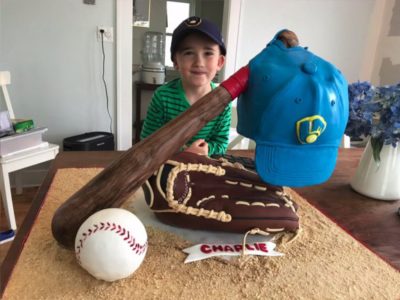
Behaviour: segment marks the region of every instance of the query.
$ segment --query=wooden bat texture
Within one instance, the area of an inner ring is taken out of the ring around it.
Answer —
[[[232,100],[231,95],[224,87],[220,86],[200,99],[186,111],[147,138],[136,144],[79,190],[57,209],[52,220],[52,232],[55,239],[62,245],[70,249],[74,249],[75,237],[77,232],[82,223],[92,214],[105,208],[118,207],[132,194],[173,154],[177,151],[208,122],[222,112],[228,103]]]

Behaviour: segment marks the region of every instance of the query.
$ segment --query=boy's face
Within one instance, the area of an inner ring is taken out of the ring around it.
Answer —
[[[219,47],[216,43],[206,36],[201,34],[194,33],[188,35],[180,44],[178,49],[175,54],[174,61],[174,66],[177,71],[178,69],[184,83],[193,87],[199,87],[209,85],[211,81],[219,70],[224,66],[225,58],[222,54],[221,56]]]

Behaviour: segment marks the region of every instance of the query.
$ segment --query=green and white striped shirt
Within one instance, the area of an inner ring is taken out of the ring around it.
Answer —
[[[141,133],[141,139],[145,138],[179,115],[190,107],[190,104],[186,98],[181,79],[175,79],[160,87],[155,91],[148,109]],[[231,104],[229,104],[222,113],[205,125],[187,144],[188,146],[198,139],[203,139],[208,143],[209,149],[209,155],[218,154],[222,154],[226,152],[228,144],[229,132],[231,120]],[[217,86],[212,81],[211,86],[213,90]]]

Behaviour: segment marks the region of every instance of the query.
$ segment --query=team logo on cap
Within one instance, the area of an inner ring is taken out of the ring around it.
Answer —
[[[319,115],[315,115],[313,116],[306,117],[296,122],[296,131],[297,137],[301,144],[310,144],[314,143],[325,130],[327,125],[327,123],[323,117]]]
[[[185,22],[185,23],[187,26],[192,27],[199,26],[201,23],[202,22],[201,18],[197,17],[192,17],[188,18]]]

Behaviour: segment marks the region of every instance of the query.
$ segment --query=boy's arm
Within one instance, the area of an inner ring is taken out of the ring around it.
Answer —
[[[164,125],[164,115],[162,106],[162,102],[158,93],[156,92],[155,92],[150,103],[144,123],[141,131],[140,138],[141,140],[152,134],[152,133],[156,131]]]
[[[224,110],[222,114],[218,117],[221,119],[217,123],[218,125],[213,128],[213,131],[210,135],[209,139],[207,141],[209,149],[208,154],[210,156],[214,154],[224,154],[227,150],[229,139],[229,134],[231,122],[231,104],[229,104]]]

